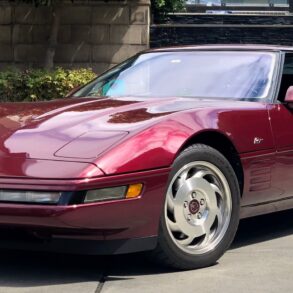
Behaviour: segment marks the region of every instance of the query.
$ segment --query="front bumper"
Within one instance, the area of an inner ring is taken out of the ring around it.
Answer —
[[[88,247],[84,253],[120,253],[152,249],[155,245],[160,215],[162,210],[169,169],[161,169],[121,175],[75,180],[48,180],[26,179],[14,179],[0,178],[0,188],[5,189],[38,190],[54,190],[71,192],[129,184],[140,182],[144,184],[144,189],[140,197],[135,199],[127,199],[87,204],[71,205],[41,205],[0,203],[0,238],[2,243],[1,248],[5,242],[5,234],[2,229],[10,233],[15,233],[14,237],[6,238],[10,248],[15,247],[12,243],[22,243],[20,235],[30,235],[29,241],[23,242],[22,247],[28,246],[35,250],[39,246],[41,250],[59,250],[65,247],[67,252],[74,252],[73,246],[77,243],[77,248],[83,248],[81,241]]]

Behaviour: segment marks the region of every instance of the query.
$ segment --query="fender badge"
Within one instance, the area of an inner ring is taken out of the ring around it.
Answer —
[[[254,140],[254,144],[261,144],[264,139],[263,138],[255,137]]]

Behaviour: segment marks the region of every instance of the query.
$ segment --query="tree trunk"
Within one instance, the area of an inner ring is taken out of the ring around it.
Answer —
[[[54,58],[56,49],[58,42],[58,34],[60,26],[60,17],[61,11],[60,6],[53,6],[52,9],[52,16],[53,16],[48,44],[44,65],[44,68],[49,70],[53,69],[54,65]]]

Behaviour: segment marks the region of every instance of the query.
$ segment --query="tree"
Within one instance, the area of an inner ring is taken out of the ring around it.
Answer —
[[[54,65],[54,58],[58,41],[58,35],[60,26],[60,22],[61,8],[63,0],[10,0],[10,2],[20,2],[33,5],[36,7],[41,6],[47,6],[52,12],[52,21],[51,25],[49,38],[48,43],[46,54],[44,62],[44,68],[49,70],[53,69]],[[72,3],[75,0],[71,0]]]
[[[46,5],[50,5],[52,10],[52,21],[49,40],[44,64],[44,68],[47,69],[52,69],[54,66],[54,58],[57,45],[58,41],[58,34],[60,26],[60,13],[61,15],[60,2],[62,0],[46,0],[42,1]]]
[[[152,8],[152,13],[154,17],[154,19],[159,21],[165,19],[168,13],[173,12],[179,11],[184,9],[186,1],[184,0],[151,0]]]

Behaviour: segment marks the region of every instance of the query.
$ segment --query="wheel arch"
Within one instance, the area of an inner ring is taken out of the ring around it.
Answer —
[[[243,194],[244,182],[244,175],[243,168],[238,151],[237,150],[233,143],[226,135],[222,133],[217,131],[212,130],[210,131],[203,131],[196,134],[189,138],[181,147],[177,153],[180,153],[191,145],[199,143],[207,145],[219,151],[223,155],[224,155],[229,162],[233,168],[236,175],[239,183],[240,191],[241,195]]]

